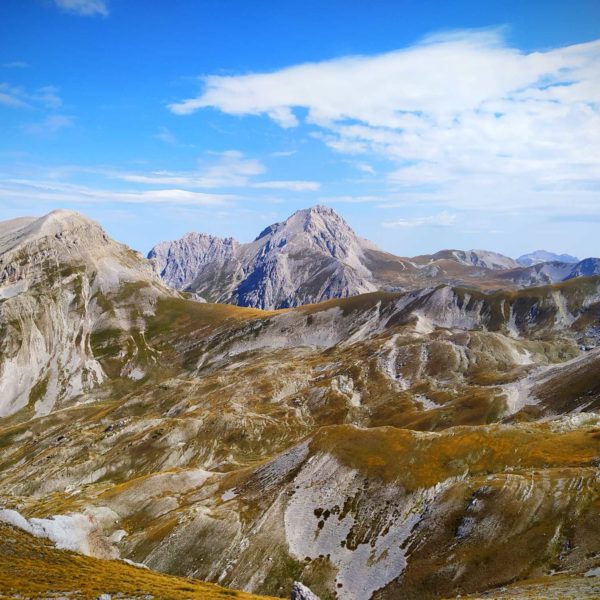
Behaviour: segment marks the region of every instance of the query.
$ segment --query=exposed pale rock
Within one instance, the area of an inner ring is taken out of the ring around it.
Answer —
[[[308,587],[299,582],[294,582],[291,593],[291,600],[320,600],[318,596],[313,593]]]
[[[23,218],[0,223],[0,372],[0,417],[16,413],[30,402],[37,415],[48,414],[59,400],[73,398],[103,382],[107,376],[91,351],[90,338],[97,328],[119,327],[127,329],[131,326],[129,309],[121,310],[117,303],[107,309],[105,298],[118,294],[127,284],[138,290],[138,312],[150,314],[157,296],[172,294],[154,272],[151,264],[129,248],[110,239],[98,224],[75,212],[58,209],[39,219]]]
[[[520,264],[513,259],[498,253],[484,250],[474,250],[462,251],[454,250],[452,252],[458,262],[468,265],[494,270],[500,270],[518,268]]]
[[[210,300],[268,309],[289,307],[339,297],[346,297],[378,289],[370,271],[365,265],[365,251],[375,248],[370,242],[360,239],[342,218],[329,207],[316,206],[295,213],[285,221],[268,226],[251,244],[240,244],[230,238],[222,239],[202,234],[191,233],[174,242],[162,242],[151,250],[148,257],[154,260],[163,279],[174,288],[193,291]]]

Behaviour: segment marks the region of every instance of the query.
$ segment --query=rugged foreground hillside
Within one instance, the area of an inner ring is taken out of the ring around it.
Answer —
[[[190,579],[179,578],[156,573],[122,562],[101,560],[57,549],[45,539],[32,536],[19,529],[0,523],[0,592],[3,598],[26,598],[30,599],[71,598],[84,600],[102,598],[125,597],[131,600],[146,600],[151,597],[167,600],[268,600],[268,598],[231,590]]]
[[[193,292],[210,301],[267,309],[285,308],[379,290],[410,290],[438,284],[475,286],[480,289],[517,288],[561,282],[575,277],[600,275],[600,258],[581,261],[567,255],[555,255],[542,251],[521,257],[521,263],[500,254],[483,250],[444,250],[431,255],[403,258],[383,251],[370,242],[357,236],[340,215],[329,207],[315,206],[295,213],[285,221],[268,226],[251,244],[241,244],[231,238],[223,239],[200,233],[190,233],[173,242],[163,242],[155,246],[148,255],[165,282],[175,289]]]
[[[143,258],[125,246],[110,239],[97,224],[76,213],[65,211],[55,211],[39,219],[26,218],[0,223],[0,417],[27,408],[28,414],[47,414],[59,403],[80,395],[104,381],[106,374],[92,348],[96,330],[114,328],[127,332],[137,320],[152,312],[152,306],[158,297],[173,295],[160,281]],[[122,375],[136,378],[139,374],[135,356],[130,356],[123,368]],[[124,307],[134,301],[138,311],[130,311]]]
[[[62,310],[80,313],[67,265],[78,264],[92,290],[81,304],[91,316],[81,335],[84,359],[97,363],[98,379],[74,393],[58,394],[40,411],[37,390],[49,367],[28,374],[29,402],[15,401],[22,388],[2,396],[6,410],[0,428],[0,519],[50,538],[59,547],[101,558],[125,558],[168,574],[205,580],[250,592],[287,597],[295,580],[307,585],[322,599],[423,599],[489,593],[491,597],[542,589],[542,597],[593,597],[600,560],[600,323],[600,277],[582,277],[543,287],[485,293],[472,287],[440,285],[404,292],[375,292],[276,312],[191,301],[161,286],[144,260],[107,239],[114,266],[110,289],[97,263],[98,251],[88,258],[84,251],[88,238],[70,237],[66,255],[52,232],[42,234],[30,248],[52,247],[58,270],[46,270],[23,254],[23,262],[33,266],[7,282],[19,291],[0,304],[9,316],[16,302],[37,308],[6,340],[1,359],[17,355],[36,327],[47,349],[62,329],[47,328],[42,298],[62,290]],[[67,230],[80,217],[61,215]],[[75,368],[64,375],[67,382],[79,375]],[[38,287],[28,284],[34,273]]]

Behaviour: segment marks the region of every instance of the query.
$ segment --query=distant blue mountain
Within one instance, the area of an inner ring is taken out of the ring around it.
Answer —
[[[568,254],[558,254],[542,250],[538,250],[521,256],[516,261],[523,266],[531,266],[537,264],[548,262],[559,262],[573,264],[580,262],[578,258]]]

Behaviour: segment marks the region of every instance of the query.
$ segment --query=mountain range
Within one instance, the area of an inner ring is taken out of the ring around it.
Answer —
[[[158,243],[148,254],[163,280],[174,289],[191,292],[211,302],[228,303],[271,310],[290,307],[379,290],[396,291],[414,289],[433,284],[470,285],[485,289],[516,288],[555,283],[582,275],[600,274],[600,259],[588,259],[579,262],[573,257],[539,251],[522,257],[517,261],[497,253],[483,250],[444,250],[433,254],[407,258],[385,252],[372,243],[359,237],[333,209],[321,205],[295,212],[286,221],[268,226],[252,243],[240,244],[232,238],[223,239],[200,233],[190,233],[175,241]]]
[[[600,537],[600,414],[600,281],[593,258],[563,268],[554,262],[524,267],[491,252],[453,250],[407,259],[388,254],[360,238],[330,209],[315,206],[265,230],[249,245],[192,233],[176,243],[156,246],[151,261],[112,239],[96,223],[77,213],[62,211],[0,223],[0,583],[12,596],[121,597],[164,597],[251,597],[243,593],[288,597],[291,589],[327,600],[439,599],[452,597],[525,598],[597,597]],[[525,287],[531,279],[561,276],[560,282]],[[172,577],[186,577],[235,588],[228,590]]]
[[[568,254],[558,254],[542,250],[539,250],[523,255],[516,259],[519,264],[523,266],[530,266],[541,263],[549,262],[575,263],[580,262],[578,258]]]

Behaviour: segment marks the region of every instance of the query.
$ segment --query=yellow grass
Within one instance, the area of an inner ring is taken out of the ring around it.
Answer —
[[[260,596],[223,588],[216,585],[186,578],[171,576],[132,566],[121,561],[111,561],[92,558],[67,551],[57,550],[49,541],[37,538],[5,524],[0,524],[0,598],[26,598],[30,599],[55,598],[69,592],[69,598],[95,600],[102,594],[111,594],[114,599],[120,592],[125,598],[135,599],[149,597],[162,600],[268,600],[267,596]]]

